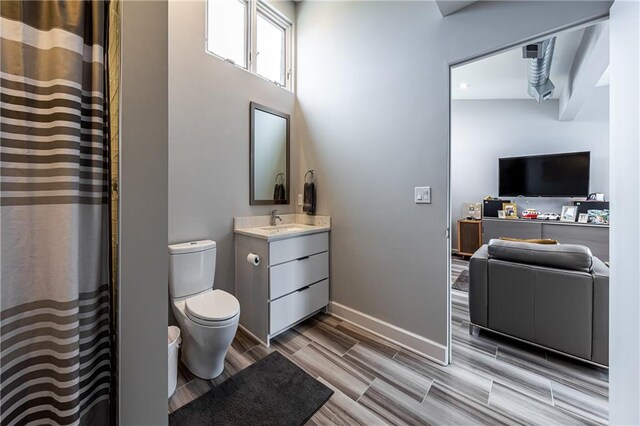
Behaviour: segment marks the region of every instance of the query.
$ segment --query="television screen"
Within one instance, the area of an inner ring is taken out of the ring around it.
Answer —
[[[509,196],[514,197],[519,195],[526,196],[555,197],[578,197],[587,196],[589,192],[590,162],[590,152],[570,153],[521,157],[499,158],[499,196]]]

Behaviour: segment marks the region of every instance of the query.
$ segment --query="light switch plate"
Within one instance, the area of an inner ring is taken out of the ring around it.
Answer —
[[[303,204],[303,196],[302,194],[298,194],[297,199],[297,204],[298,206],[302,206]]]
[[[430,204],[431,202],[431,189],[430,185],[425,187],[415,187],[414,192],[414,200],[416,204]]]

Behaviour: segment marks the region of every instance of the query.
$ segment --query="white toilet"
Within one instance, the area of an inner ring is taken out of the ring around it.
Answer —
[[[170,264],[169,277],[169,287],[172,300],[172,309],[183,335],[183,342],[181,359],[190,371],[197,376],[206,379],[214,378],[221,374],[224,368],[224,359],[237,330],[240,314],[240,306],[238,300],[232,295],[221,290],[213,290],[216,264],[216,242],[208,240],[169,245]]]

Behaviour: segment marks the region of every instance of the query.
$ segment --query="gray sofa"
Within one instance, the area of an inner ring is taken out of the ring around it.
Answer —
[[[602,365],[608,366],[609,268],[591,253],[586,246],[563,244],[548,245],[497,240],[492,240],[480,248],[471,258],[469,268],[469,298],[470,318],[472,324]]]

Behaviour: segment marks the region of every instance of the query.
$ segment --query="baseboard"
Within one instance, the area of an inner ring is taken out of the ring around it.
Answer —
[[[333,301],[329,303],[329,311],[332,315],[365,329],[370,332],[408,350],[430,359],[439,364],[444,365],[448,364],[447,348],[445,346],[389,323]]]

